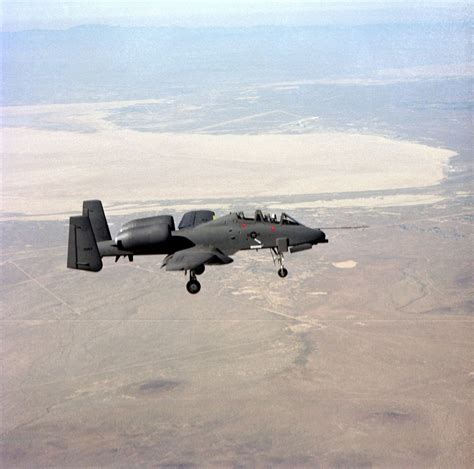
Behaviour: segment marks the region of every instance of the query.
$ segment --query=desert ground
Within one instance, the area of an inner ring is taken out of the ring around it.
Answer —
[[[279,121],[273,132],[231,133],[211,122],[197,126],[195,132],[151,132],[122,128],[109,117],[121,107],[162,106],[160,102],[12,107],[3,110],[11,124],[3,129],[1,295],[1,357],[2,459],[5,467],[152,466],[177,467],[209,466],[228,467],[470,467],[473,463],[474,322],[472,317],[473,271],[472,193],[464,178],[466,155],[464,146],[397,138],[383,133],[310,128],[308,132],[289,132],[296,117],[287,115],[288,125]],[[290,277],[280,280],[267,252],[238,253],[232,266],[208,268],[202,279],[203,289],[197,297],[185,293],[185,275],[162,272],[158,258],[136,258],[133,263],[108,259],[99,274],[66,270],[67,216],[80,212],[83,198],[103,198],[113,235],[124,221],[144,214],[171,213],[177,221],[186,209],[210,207],[220,216],[233,209],[287,211],[305,224],[325,229],[330,242],[309,252],[286,256]],[[235,116],[230,125],[253,120]]]
[[[106,114],[90,111],[89,125],[94,127],[85,132],[17,127],[3,130],[3,157],[2,214],[4,218],[10,214],[45,218],[75,213],[82,199],[103,198],[106,207],[115,211],[126,205],[129,213],[149,206],[150,201],[171,200],[213,199],[278,196],[352,192],[429,187],[440,183],[449,168],[449,160],[457,153],[451,150],[379,136],[344,132],[313,132],[302,134],[225,134],[215,135],[203,133],[156,133],[120,128],[107,122]],[[7,108],[5,112],[10,118],[24,115],[27,111],[39,119],[62,116],[63,122],[82,122],[87,120],[89,106],[58,105],[50,106]],[[118,103],[109,103],[108,109],[104,103],[98,108],[116,111]],[[146,101],[132,104],[136,106],[150,104]],[[131,106],[130,102],[121,107]]]

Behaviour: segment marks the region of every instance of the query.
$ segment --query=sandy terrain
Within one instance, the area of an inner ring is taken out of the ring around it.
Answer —
[[[196,298],[184,292],[184,275],[166,273],[159,269],[160,258],[138,256],[133,263],[108,259],[100,275],[65,270],[65,246],[46,242],[36,247],[4,247],[2,273],[2,377],[0,389],[2,412],[1,456],[4,467],[151,467],[363,467],[472,467],[474,330],[472,316],[472,228],[463,221],[470,211],[448,208],[439,210],[426,206],[398,208],[395,216],[409,225],[382,226],[394,218],[386,215],[381,226],[363,230],[331,232],[330,243],[311,252],[287,256],[288,279],[278,278],[268,253],[239,253],[231,266],[208,268],[202,278],[203,290]],[[64,226],[60,222],[20,223],[17,235],[33,239]],[[345,212],[338,208],[326,216],[344,218]],[[417,215],[424,221],[406,222]],[[363,211],[356,215],[366,224]]]
[[[371,135],[332,132],[297,135],[210,135],[195,133],[147,133],[120,129],[106,118],[120,103],[9,108],[8,113],[25,118],[36,112],[35,128],[8,128],[3,130],[2,209],[7,220],[2,222],[0,338],[1,357],[0,404],[1,409],[0,462],[1,467],[340,467],[472,467],[474,330],[472,312],[472,208],[468,204],[470,192],[462,183],[450,188],[445,179],[454,151]],[[308,226],[367,226],[362,230],[326,230],[330,243],[285,258],[290,275],[280,280],[268,252],[238,253],[232,266],[206,268],[199,296],[186,294],[184,275],[163,272],[160,257],[136,256],[133,263],[106,258],[100,275],[66,269],[67,214],[80,212],[83,198],[103,198],[113,233],[126,217],[138,217],[140,212],[169,210],[177,216],[190,206],[224,211],[241,202],[244,208],[258,208],[264,195],[266,208],[285,209]],[[201,125],[216,130],[212,118]],[[52,129],[40,129],[42,121]]]
[[[406,206],[430,204],[434,204],[443,201],[444,197],[433,194],[401,194],[397,195],[386,195],[373,197],[369,196],[361,198],[339,198],[331,200],[323,200],[321,199],[312,201],[290,202],[281,202],[273,204],[269,204],[267,208],[274,209],[299,209],[350,207],[381,208],[395,206]]]
[[[86,133],[18,128],[3,129],[3,163],[2,210],[6,219],[9,213],[62,217],[66,214],[76,212],[83,198],[101,198],[107,206],[128,203],[137,204],[165,199],[211,198],[332,193],[433,186],[440,182],[445,174],[449,160],[456,152],[411,142],[399,141],[379,136],[335,132],[294,135],[226,135],[147,133],[130,130],[120,130],[95,124],[95,131]],[[76,109],[79,121],[106,122],[90,111],[90,104]],[[416,195],[400,203],[417,203]],[[380,205],[380,200],[374,199],[365,203]],[[71,106],[66,106],[67,112],[71,113]]]
[[[357,262],[352,260],[347,260],[349,261],[344,261],[332,263],[333,266],[340,269],[351,269],[357,266]]]

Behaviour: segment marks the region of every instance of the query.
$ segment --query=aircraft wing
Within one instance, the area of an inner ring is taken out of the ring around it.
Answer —
[[[166,267],[166,271],[192,270],[202,265],[220,265],[232,263],[233,259],[223,253],[219,250],[210,246],[194,246],[190,248],[178,251],[166,257],[163,262],[162,267]]]

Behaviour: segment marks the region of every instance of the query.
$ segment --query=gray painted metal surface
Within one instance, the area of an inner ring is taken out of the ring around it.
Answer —
[[[285,213],[280,217],[265,215],[258,209],[253,217],[247,217],[240,211],[216,218],[214,212],[207,210],[192,211],[185,213],[176,231],[173,216],[164,215],[133,220],[124,224],[113,240],[112,240],[101,201],[95,200],[83,202],[83,215],[70,218],[67,268],[77,269],[97,272],[102,269],[102,257],[115,257],[116,261],[123,256],[133,261],[133,255],[166,255],[162,265],[167,270],[189,272],[190,278],[186,286],[190,293],[197,293],[201,287],[195,276],[203,273],[206,265],[224,265],[233,262],[231,255],[242,250],[270,249],[275,262],[279,265],[278,275],[285,278],[288,272],[284,266],[284,253],[289,251],[293,253],[311,249],[315,245],[328,242],[323,231],[304,226]]]

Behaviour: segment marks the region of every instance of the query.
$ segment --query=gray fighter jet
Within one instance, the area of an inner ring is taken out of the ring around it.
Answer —
[[[222,265],[232,263],[233,259],[229,256],[241,250],[251,250],[270,249],[274,263],[278,265],[278,275],[283,278],[289,274],[284,265],[284,254],[288,252],[294,253],[310,249],[315,245],[328,242],[324,232],[304,226],[288,215],[284,213],[279,218],[275,215],[265,215],[258,209],[252,219],[239,212],[216,218],[214,212],[207,210],[192,211],[185,213],[176,231],[173,217],[169,215],[161,215],[133,220],[124,224],[114,239],[112,239],[101,201],[97,200],[83,201],[83,215],[70,217],[67,268],[98,272],[103,268],[102,257],[115,257],[115,263],[123,256],[132,261],[135,255],[167,255],[161,265],[169,271],[183,271],[190,276],[186,286],[189,293],[196,294],[202,288],[196,276],[203,274],[206,265]]]

